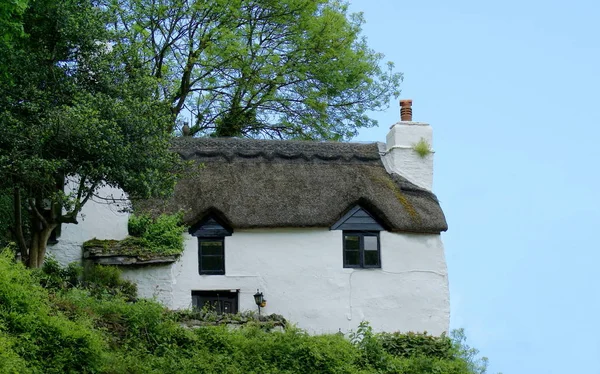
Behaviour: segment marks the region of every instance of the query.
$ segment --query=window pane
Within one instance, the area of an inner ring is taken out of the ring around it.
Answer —
[[[201,250],[201,255],[222,255],[222,246],[223,242],[221,241],[202,241],[200,242]]]
[[[378,238],[375,236],[364,236],[364,250],[367,251],[377,251],[378,249]]]
[[[218,271],[224,271],[223,256],[202,256],[201,259],[201,271],[211,271],[209,272]]]
[[[354,236],[346,235],[345,238],[345,249],[348,250],[359,250],[360,248],[360,240],[359,236]]]
[[[378,266],[379,264],[379,255],[377,251],[365,251],[364,254],[364,265],[367,266]]]
[[[358,251],[345,251],[345,265],[358,266],[360,265],[359,254],[361,253]]]

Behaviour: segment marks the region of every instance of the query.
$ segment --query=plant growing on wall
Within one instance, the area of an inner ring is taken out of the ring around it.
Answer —
[[[421,138],[418,142],[413,145],[413,150],[422,158],[424,158],[433,152],[431,148],[431,145],[423,138]]]
[[[101,247],[103,252],[108,253],[149,258],[156,256],[180,255],[184,249],[184,239],[183,237],[184,227],[181,222],[182,218],[182,213],[164,214],[154,217],[144,214],[134,214],[130,216],[128,223],[128,231],[130,236],[122,240],[103,240],[93,239],[84,243],[84,248]]]

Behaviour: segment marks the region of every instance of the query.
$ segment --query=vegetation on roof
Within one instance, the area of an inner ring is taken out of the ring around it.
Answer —
[[[191,226],[212,209],[226,217],[234,229],[286,227],[330,227],[351,207],[363,200],[379,221],[385,223],[386,229],[397,232],[436,233],[447,230],[447,224],[438,200],[432,192],[419,187],[397,174],[390,175],[383,166],[378,143],[371,144],[223,138],[188,138],[173,140],[173,149],[187,161],[204,164],[202,171],[193,177],[183,176],[176,185],[174,195],[166,200],[147,200],[136,203],[136,209],[152,214],[167,213],[185,210],[184,221]]]
[[[143,258],[151,258],[157,256],[180,255],[184,249],[183,235],[184,227],[181,222],[182,216],[181,212],[173,214],[164,214],[153,217],[143,214],[133,214],[129,217],[128,226],[128,231],[130,236],[122,240],[103,240],[95,238],[85,242],[83,245],[84,249],[100,249],[103,254],[107,254],[129,256],[137,256]]]
[[[366,323],[350,335],[332,334],[314,336],[289,325],[283,332],[268,332],[258,324],[248,323],[234,330],[224,326],[208,326],[187,329],[181,325],[181,314],[170,311],[155,301],[131,298],[130,289],[118,289],[119,284],[114,282],[115,269],[108,274],[99,273],[94,280],[80,281],[76,267],[61,269],[55,265],[39,270],[30,270],[12,260],[12,252],[0,253],[0,373],[115,373],[172,373],[287,373],[346,373],[350,374],[385,373],[421,374],[430,373],[485,374],[487,361],[477,358],[477,352],[464,344],[464,335],[434,337],[422,334],[375,334]]]

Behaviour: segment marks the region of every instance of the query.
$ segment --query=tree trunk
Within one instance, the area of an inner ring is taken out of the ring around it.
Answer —
[[[29,250],[28,265],[29,268],[37,268],[39,267],[37,262],[38,258],[38,245],[40,237],[40,231],[36,231],[32,233],[31,241]]]
[[[29,251],[27,259],[26,264],[29,268],[40,268],[43,264],[47,247],[47,243],[53,230],[56,228],[57,224],[51,224],[49,228],[46,228],[32,233],[31,239],[31,243],[29,247]]]
[[[50,224],[49,227],[40,230],[33,233],[32,241],[29,253],[29,261],[28,266],[31,268],[38,268],[42,266],[44,261],[47,246],[47,242],[52,232],[57,225],[55,224]]]

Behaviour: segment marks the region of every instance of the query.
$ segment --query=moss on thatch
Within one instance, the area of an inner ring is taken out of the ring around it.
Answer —
[[[358,204],[369,210],[388,230],[423,233],[438,233],[447,229],[446,221],[438,201],[434,194],[411,183],[400,175],[388,173],[382,163],[378,144],[238,139],[234,138],[185,138],[177,138],[171,147],[185,159],[205,167],[199,172],[180,180],[171,199],[164,201],[157,200],[138,202],[135,209],[154,215],[183,211],[185,225],[193,225],[210,212],[218,212],[229,221],[234,229],[289,227],[330,227],[349,209]]]

